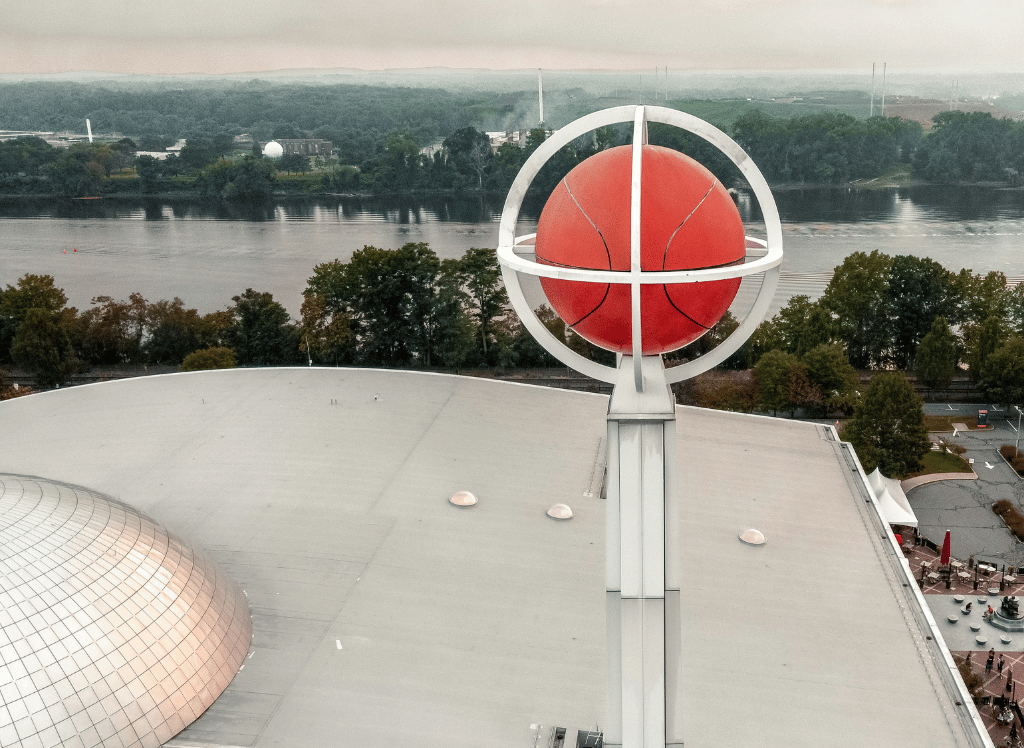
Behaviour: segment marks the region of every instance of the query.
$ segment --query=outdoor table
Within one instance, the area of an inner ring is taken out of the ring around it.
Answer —
[[[958,561],[954,560],[950,560],[950,565],[955,569],[959,569],[963,568],[964,564]]]
[[[927,578],[932,581],[937,581],[940,579],[940,575],[938,573],[934,572],[930,572],[927,574]]]
[[[995,571],[995,567],[984,564],[978,564],[978,569],[986,576]]]
[[[929,569],[931,569],[933,562],[931,561],[922,561],[922,567]]]
[[[957,572],[957,576],[961,579],[965,581],[971,581],[971,576],[968,572],[964,571]]]

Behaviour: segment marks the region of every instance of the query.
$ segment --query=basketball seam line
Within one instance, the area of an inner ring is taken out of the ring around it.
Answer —
[[[609,249],[607,243],[603,234],[586,212],[575,197],[566,179],[564,176],[562,182],[566,189],[566,191],[580,212],[599,236],[605,249],[608,263],[608,268],[612,269],[612,263]],[[605,292],[600,302],[590,311],[574,322],[568,325],[570,329],[581,323],[599,309],[606,299],[610,289],[610,284],[606,284]]]
[[[714,178],[706,194],[675,229],[669,239],[665,247],[663,257],[663,270],[665,270],[667,263],[667,254],[674,238],[678,232],[702,205],[705,200],[709,197],[715,186],[718,182],[717,178]]]
[[[612,270],[612,263],[609,249],[606,241],[601,231],[592,220],[577,200],[568,184],[567,179],[563,178],[562,182],[565,186],[568,194],[581,213],[594,229],[600,238],[605,249],[608,261],[608,268]]]
[[[674,302],[669,293],[667,285],[663,285],[663,289],[668,300],[673,308],[682,315],[689,320],[706,331],[712,328],[699,322],[679,308]]]

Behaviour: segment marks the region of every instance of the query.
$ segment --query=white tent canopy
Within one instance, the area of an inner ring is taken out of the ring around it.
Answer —
[[[886,478],[877,467],[868,477],[869,483],[877,501],[883,518],[890,524],[918,527],[918,521],[898,480]]]

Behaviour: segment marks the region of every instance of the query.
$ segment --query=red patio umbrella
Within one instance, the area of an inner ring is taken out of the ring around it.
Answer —
[[[940,559],[940,564],[944,565],[949,564],[951,554],[950,550],[951,544],[950,531],[947,529],[944,539]]]

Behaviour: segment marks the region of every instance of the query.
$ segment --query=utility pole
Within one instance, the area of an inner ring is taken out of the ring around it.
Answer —
[[[871,96],[871,100],[869,117],[873,117],[874,113],[874,105],[875,83],[875,67],[876,63],[872,62],[872,73]]]
[[[887,63],[883,63],[883,75],[882,86],[881,109],[881,116],[884,117],[885,115],[885,98],[886,90],[885,86],[886,78],[886,69]]]

